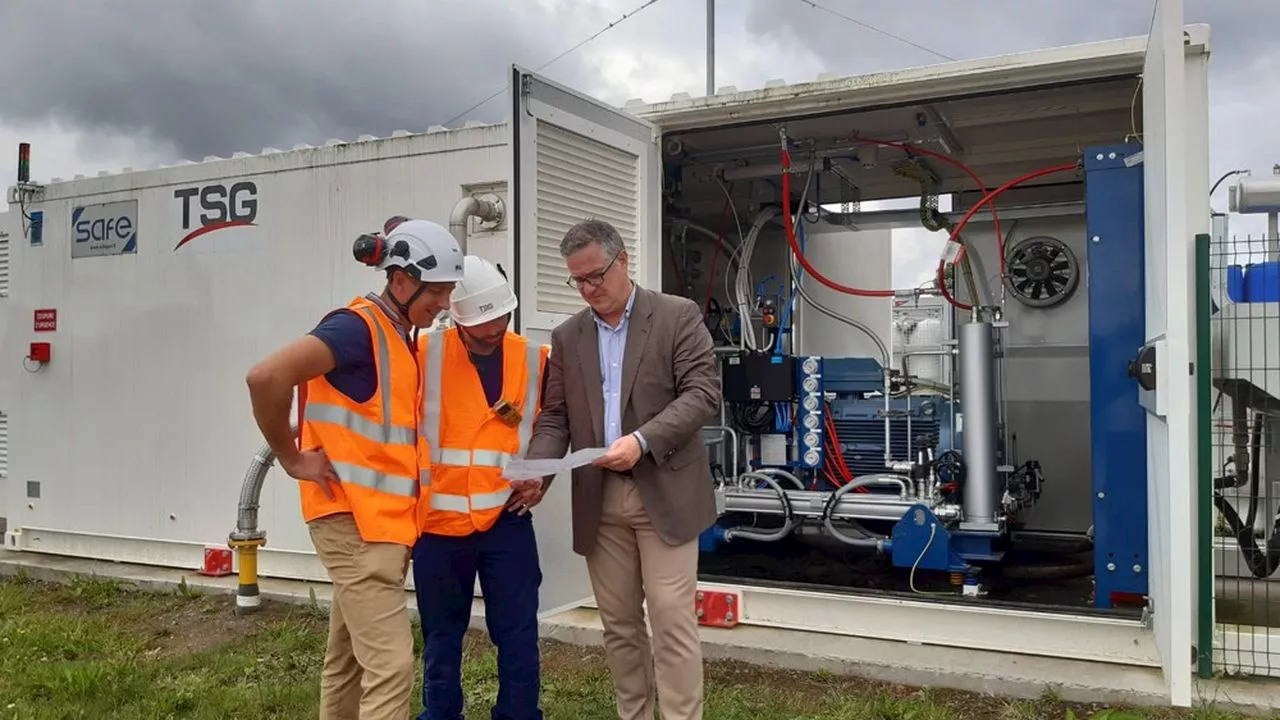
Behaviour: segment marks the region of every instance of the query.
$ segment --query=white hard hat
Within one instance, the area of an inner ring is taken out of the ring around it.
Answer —
[[[368,234],[358,239],[354,251],[356,258],[365,263],[383,270],[399,268],[420,282],[457,282],[463,278],[463,256],[457,240],[441,225],[428,221],[396,217],[385,223],[388,229],[384,238]]]
[[[451,296],[450,315],[457,324],[470,327],[491,321],[515,310],[518,305],[518,300],[502,271],[495,265],[478,256],[466,255],[465,260],[465,273],[463,279],[456,284]]]

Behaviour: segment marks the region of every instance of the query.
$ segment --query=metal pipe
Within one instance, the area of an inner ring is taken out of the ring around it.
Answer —
[[[269,445],[264,444],[255,455],[243,479],[237,511],[237,522],[235,530],[228,535],[228,546],[237,553],[239,572],[234,614],[250,614],[256,612],[260,605],[260,595],[257,577],[257,550],[266,544],[266,534],[258,527],[258,513],[260,498],[266,475],[275,461],[275,456]],[[291,424],[292,433],[298,432],[298,424]]]
[[[477,217],[483,222],[496,223],[502,220],[504,213],[504,208],[501,200],[496,196],[487,194],[483,196],[467,195],[460,199],[454,206],[450,214],[449,223],[449,231],[457,241],[463,255],[467,255],[468,222],[470,217]]]
[[[846,534],[834,526],[833,521],[840,518],[836,513],[840,502],[849,494],[862,487],[886,482],[898,485],[900,498],[905,499],[912,495],[907,481],[900,477],[888,476],[865,476],[853,482],[847,483],[830,495],[822,510],[822,526],[830,536],[849,546],[871,549],[881,552],[886,549],[886,538],[877,536],[869,537],[854,537]]]
[[[725,404],[721,403],[721,425],[711,426],[703,426],[703,430],[710,430],[719,431],[723,436],[727,435],[732,445],[732,449],[726,449],[725,453],[727,457],[731,462],[731,470],[730,477],[737,478],[739,474],[738,470],[739,440],[737,432],[730,426],[723,424],[725,421],[724,412]]]
[[[771,542],[781,540],[791,533],[795,525],[786,492],[781,487],[772,477],[761,473],[753,472],[746,472],[740,479],[752,477],[769,485],[778,499],[780,511],[784,516],[784,522],[782,526],[772,531],[759,531],[742,528],[729,528],[725,530],[724,537],[726,541],[736,538],[748,539],[765,542]]]
[[[831,512],[832,517],[838,519],[873,520],[898,520],[917,500],[900,498],[895,495],[879,495],[868,493],[858,493],[854,498],[852,493],[839,498]],[[723,490],[725,512],[773,514],[785,514],[783,501],[773,490],[753,489],[742,489],[729,486]],[[799,517],[822,518],[824,508],[831,496],[832,492],[818,491],[783,490],[792,515]]]
[[[997,516],[1001,495],[997,467],[997,411],[994,384],[994,350],[991,323],[970,322],[962,325],[959,334],[961,385],[965,427],[962,441],[966,480],[963,484],[963,529],[998,530]]]
[[[805,486],[802,480],[791,472],[777,468],[761,468],[749,474],[759,474],[788,480],[794,484],[799,490],[804,490]]]
[[[265,533],[258,528],[258,512],[261,492],[267,472],[274,463],[275,456],[269,445],[264,444],[255,455],[243,479],[238,506],[236,529],[229,536],[232,541],[243,540],[253,540],[265,538]],[[295,424],[293,432],[298,432]]]
[[[706,0],[706,88],[708,97],[714,95],[715,91],[715,0]]]

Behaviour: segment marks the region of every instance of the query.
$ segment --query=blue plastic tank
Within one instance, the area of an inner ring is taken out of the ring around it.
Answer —
[[[1227,293],[1230,300],[1236,303],[1280,302],[1280,262],[1271,261],[1246,265],[1232,265],[1227,267]]]

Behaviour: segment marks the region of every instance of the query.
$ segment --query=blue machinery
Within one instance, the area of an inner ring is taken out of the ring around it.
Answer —
[[[749,353],[724,357],[724,392],[733,424],[744,431],[750,466],[736,478],[721,480],[716,492],[721,519],[701,536],[701,551],[711,552],[736,539],[777,541],[798,530],[815,530],[853,546],[884,553],[895,567],[916,570],[946,571],[967,596],[981,594],[981,568],[1004,561],[1012,522],[1019,510],[1036,503],[1044,480],[1034,459],[1014,466],[998,432],[1002,414],[995,389],[996,324],[961,319],[957,336],[959,387],[954,402],[947,387],[932,395],[915,395],[895,371],[887,399],[884,369],[875,359],[818,357]],[[1147,593],[1147,492],[1145,411],[1139,403],[1140,351],[1145,341],[1143,164],[1125,165],[1140,145],[1093,147],[1084,153],[1088,269],[1096,269],[1088,286],[1095,606],[1105,609],[1125,599],[1139,599]],[[760,527],[751,523],[759,515],[782,516],[782,526]]]

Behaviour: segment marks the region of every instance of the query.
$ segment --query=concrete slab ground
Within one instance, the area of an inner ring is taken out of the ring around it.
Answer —
[[[1074,660],[966,650],[754,626],[741,626],[731,629],[701,628],[704,652],[708,659],[736,660],[761,666],[857,676],[914,686],[947,688],[1017,698],[1036,698],[1050,692],[1067,701],[1162,706],[1164,684],[1157,670]],[[116,579],[145,590],[170,591],[182,584],[205,593],[224,593],[231,604],[238,580],[233,576],[209,577],[183,570],[0,550],[0,576],[22,572],[34,579],[61,583],[78,576]],[[1280,707],[1280,691],[1275,683],[1224,679],[1197,683],[1201,702],[1219,709],[1263,715]],[[599,615],[590,608],[566,611],[541,622],[543,637],[572,644],[599,645],[603,641]],[[328,607],[331,597],[329,584],[260,578],[260,593],[265,601]],[[471,626],[484,631],[484,602],[476,598]],[[411,591],[405,593],[407,611],[418,617]]]

